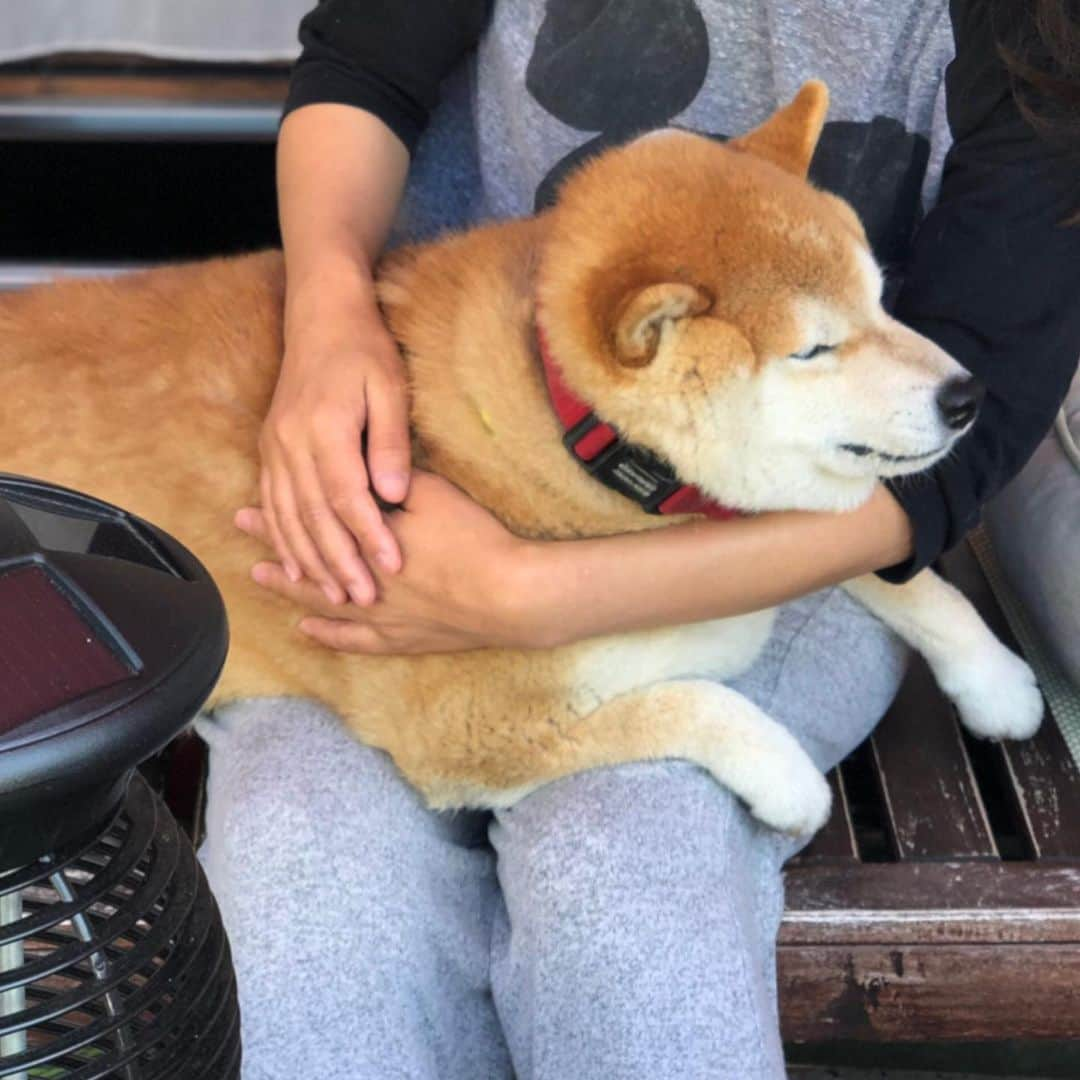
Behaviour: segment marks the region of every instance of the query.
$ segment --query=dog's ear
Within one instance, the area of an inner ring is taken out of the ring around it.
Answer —
[[[825,121],[829,100],[828,89],[823,82],[813,80],[805,83],[791,103],[780,109],[756,129],[729,141],[728,145],[766,159],[787,171],[805,179]]]
[[[630,367],[642,367],[650,363],[657,353],[664,323],[702,314],[712,306],[713,298],[707,291],[695,285],[672,282],[665,282],[634,289],[627,293],[618,307],[613,329],[613,340],[615,356],[622,365]]]

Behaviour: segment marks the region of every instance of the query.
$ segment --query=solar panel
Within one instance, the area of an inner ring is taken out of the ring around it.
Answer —
[[[0,573],[0,736],[62,704],[131,677],[133,672],[110,648],[99,632],[63,592],[42,566],[22,565]]]

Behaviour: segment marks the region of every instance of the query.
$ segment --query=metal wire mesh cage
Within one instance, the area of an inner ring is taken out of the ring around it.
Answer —
[[[204,1080],[231,1080],[240,1076],[239,1010],[228,945],[219,914],[191,844],[145,781],[136,773],[120,811],[93,837],[0,876],[0,1076],[6,1080]]]

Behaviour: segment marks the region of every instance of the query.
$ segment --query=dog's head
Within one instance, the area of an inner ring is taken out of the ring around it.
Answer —
[[[868,496],[877,478],[921,471],[942,458],[973,422],[979,404],[979,387],[947,353],[887,315],[881,305],[882,278],[855,213],[845,202],[808,184],[806,174],[827,110],[827,91],[821,83],[807,83],[793,102],[751,133],[726,143],[674,129],[652,133],[597,158],[569,178],[553,211],[538,280],[539,313],[547,338],[569,386],[627,438],[667,457],[681,477],[726,504],[746,509],[849,509]]]

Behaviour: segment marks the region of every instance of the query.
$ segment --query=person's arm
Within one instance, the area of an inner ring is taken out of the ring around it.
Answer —
[[[261,437],[261,499],[274,545],[292,579],[305,575],[320,585],[331,601],[371,602],[375,590],[361,554],[393,572],[400,566],[399,550],[375,503],[371,488],[390,503],[402,500],[408,487],[409,449],[406,397],[400,359],[373,297],[372,267],[383,245],[402,192],[411,151],[437,101],[440,82],[480,34],[488,15],[488,0],[325,0],[302,21],[300,35],[304,48],[293,75],[278,144],[279,209],[286,268],[285,354],[276,391]],[[367,430],[367,462],[361,454],[361,436]]]
[[[261,563],[252,571],[256,581],[309,611],[300,629],[329,647],[347,651],[419,653],[485,647],[552,647],[595,635],[731,616],[770,606],[896,562],[910,554],[911,530],[907,515],[883,487],[864,506],[850,513],[773,513],[721,522],[705,521],[621,536],[557,542],[527,541],[514,536],[489,513],[448,482],[429,473],[416,474],[403,510],[388,518],[405,554],[405,569],[397,576],[375,570],[381,600],[371,607],[329,605],[312,583],[290,583],[277,563]],[[257,538],[268,539],[257,509],[243,512],[240,525]]]
[[[341,584],[358,603],[370,598],[371,588],[353,536],[365,537],[368,557],[379,550],[389,569],[397,566],[398,550],[370,496],[359,440],[366,423],[369,430],[369,462],[372,482],[385,499],[398,500],[405,495],[409,462],[406,410],[399,355],[377,308],[371,270],[392,218],[409,163],[404,145],[376,115],[339,104],[318,104],[291,113],[283,123],[278,147],[278,193],[287,278],[284,332],[285,351],[274,397],[261,433],[262,501],[276,549],[292,577],[305,575],[322,586],[331,600],[342,600]]]
[[[527,545],[515,576],[517,596],[510,598],[512,623],[516,606],[531,643],[551,646],[597,635],[729,617],[774,606],[898,562],[911,554],[911,520],[887,490],[880,487],[862,507],[847,513],[791,511],[694,524],[611,538]]]
[[[957,51],[946,77],[948,115],[955,142],[947,157],[940,197],[918,230],[906,282],[897,300],[896,316],[944,348],[988,387],[977,424],[945,461],[923,476],[894,482],[892,488],[914,523],[914,550],[911,556],[881,574],[894,583],[906,580],[955,544],[977,523],[981,506],[1019,472],[1052,424],[1080,355],[1080,226],[1064,223],[1080,209],[1077,148],[1057,144],[1036,133],[1017,107],[1007,70],[996,49],[999,38],[1015,28],[1005,22],[1030,18],[1029,4],[999,5],[990,0],[952,0],[951,8]]]

